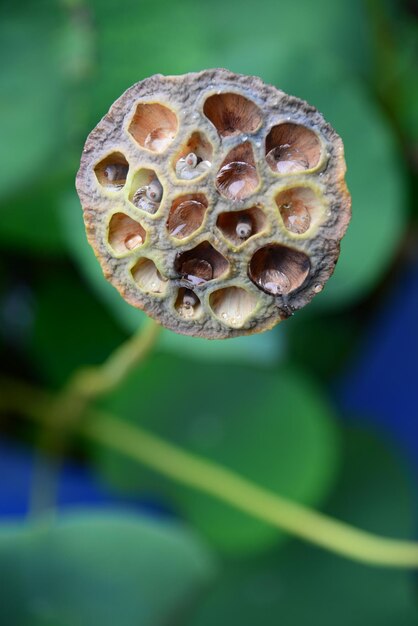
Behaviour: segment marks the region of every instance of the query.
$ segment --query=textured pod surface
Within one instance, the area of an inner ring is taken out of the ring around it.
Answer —
[[[77,189],[83,208],[88,238],[102,266],[105,275],[127,301],[175,332],[210,338],[223,338],[265,331],[309,302],[322,288],[333,271],[338,258],[340,242],[350,219],[350,199],[344,179],[346,169],[341,139],[315,108],[255,78],[218,69],[180,76],[155,75],[132,86],[114,104],[86,141],[77,178]]]

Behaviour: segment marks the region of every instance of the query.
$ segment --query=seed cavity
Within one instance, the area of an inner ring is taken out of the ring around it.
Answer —
[[[321,155],[321,145],[319,139],[315,133],[311,130],[302,125],[290,123],[284,123],[273,127],[267,136],[266,141],[266,160],[272,171],[281,174],[295,173],[314,168],[319,162]]]
[[[248,318],[253,312],[257,304],[257,300],[254,295],[239,287],[234,286],[218,290],[214,292],[210,295],[209,302],[212,309],[215,314],[221,321],[229,326],[236,327],[242,327]]]
[[[242,133],[246,133],[250,134],[256,132],[261,125],[262,121],[261,111],[255,103],[240,94],[232,93],[223,93],[210,96],[205,100],[203,111],[205,115],[212,123],[216,128],[221,137],[233,136]]]
[[[289,232],[300,235],[306,233],[314,222],[319,220],[322,210],[323,202],[321,202],[319,197],[310,187],[296,187],[282,191],[276,195],[275,200],[285,227]]]
[[[266,269],[261,272],[259,279],[259,285],[266,291],[274,295],[281,295],[289,293],[291,288],[291,284],[289,279],[286,274],[281,271],[277,269],[271,268],[273,269]]]
[[[250,142],[245,142],[230,151],[220,168],[216,177],[216,185],[218,190],[222,195],[231,200],[242,200],[250,196],[255,190],[259,183],[252,147]]]
[[[175,305],[175,307],[180,316],[184,318],[189,319],[196,317],[200,313],[201,309],[201,305],[200,300],[196,294],[190,289],[180,288],[178,294]]]
[[[302,285],[309,273],[310,269],[310,262],[308,257],[302,252],[277,244],[272,244],[260,248],[253,256],[249,265],[249,277],[256,285],[264,291],[275,296],[286,295]]]
[[[123,154],[119,152],[115,152],[108,156],[97,164],[94,169],[96,177],[100,185],[109,189],[118,190],[122,189],[125,184],[129,169],[129,165]]]
[[[161,153],[168,147],[176,135],[178,127],[178,122],[177,117],[173,111],[164,105],[157,103],[139,103],[136,108],[135,113],[129,126],[128,131],[139,145],[153,152]]]
[[[297,234],[301,234],[307,231],[310,225],[310,215],[305,206],[301,203],[287,202],[279,206],[280,211],[285,227],[290,231]]]
[[[174,137],[174,133],[170,131],[170,129],[163,127],[159,127],[152,130],[146,137],[144,143],[144,147],[151,151],[157,152],[159,153],[164,151],[166,147],[170,144]]]
[[[109,222],[108,239],[110,245],[116,256],[122,255],[139,247],[144,243],[146,236],[146,232],[141,224],[124,213],[120,212],[114,214]]]
[[[167,223],[167,228],[170,235],[178,239],[182,239],[187,237],[200,228],[203,222],[208,204],[206,197],[202,194],[188,194],[175,199],[172,205]]]
[[[145,293],[164,294],[168,285],[168,279],[167,279],[161,275],[154,262],[150,259],[144,257],[139,260],[132,269],[131,272],[134,280]]]
[[[225,237],[231,241],[234,245],[239,246],[246,242],[248,239],[264,230],[266,225],[266,216],[259,207],[254,207],[241,211],[234,211],[221,213],[217,220],[217,226],[222,232]]]
[[[271,150],[266,156],[267,161],[272,170],[282,174],[298,172],[309,168],[309,163],[304,153],[303,153],[297,148],[291,146],[291,144],[281,144],[281,145]]]
[[[213,152],[212,146],[203,133],[198,132],[194,132],[175,158],[174,164],[176,175],[179,179],[190,180],[197,178],[208,172],[211,167],[212,154]]]
[[[209,261],[197,258],[191,258],[184,261],[181,266],[181,271],[182,277],[188,279],[193,285],[198,285],[213,279],[213,268]]]
[[[191,180],[200,176],[207,172],[211,167],[211,162],[207,160],[203,160],[194,153],[192,152],[184,157],[180,158],[176,164],[176,174],[178,178],[186,180]]]
[[[141,169],[135,174],[129,196],[132,203],[138,208],[149,213],[153,214],[157,212],[161,202],[163,194],[163,188],[156,174],[153,170],[145,169]]]
[[[105,167],[103,171],[104,176],[110,184],[123,186],[126,179],[129,167],[124,164],[118,163],[120,164],[110,164]]]
[[[191,250],[179,254],[176,259],[175,264],[175,268],[181,277],[189,281],[191,284],[196,286],[201,285],[224,274],[229,269],[229,263],[209,242],[205,241]]]

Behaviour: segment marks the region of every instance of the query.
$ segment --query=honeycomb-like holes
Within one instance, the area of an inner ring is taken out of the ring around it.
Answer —
[[[172,164],[177,178],[185,180],[194,180],[203,176],[208,172],[211,166],[212,162],[213,149],[212,145],[203,133],[196,131],[191,136],[174,158]],[[191,153],[197,156],[197,163],[191,167],[184,163],[185,157]]]
[[[168,280],[161,275],[154,262],[150,259],[143,257],[135,264],[131,271],[132,276],[135,282],[144,293],[163,294],[166,292],[168,285]]]
[[[208,241],[204,241],[193,249],[180,253],[175,260],[175,270],[181,277],[189,281],[190,284],[197,286],[218,278],[225,274],[229,267],[229,263],[226,258],[213,247]]]
[[[146,232],[141,224],[124,213],[120,212],[114,214],[109,222],[108,237],[109,244],[116,257],[124,255],[133,251],[143,245],[146,237]]]
[[[254,193],[259,184],[259,179],[255,163],[253,151],[251,143],[247,141],[232,149],[223,162],[216,176],[216,186],[219,192],[225,197],[233,201],[239,201],[248,197]]]
[[[223,235],[236,246],[244,244],[247,240],[263,231],[268,220],[262,210],[257,207],[252,208],[240,211],[226,212],[222,213],[218,216],[217,223],[218,228],[222,231]]]
[[[323,205],[317,194],[309,187],[294,187],[280,192],[275,197],[275,201],[279,210],[284,226],[289,232],[299,235],[306,233],[313,224],[317,223],[323,210]]]
[[[178,291],[177,297],[174,305],[178,315],[184,319],[189,320],[196,319],[201,315],[202,311],[202,307],[201,302],[197,295],[191,290],[186,288],[180,288]]]
[[[249,276],[255,285],[267,293],[274,295],[286,295],[298,288],[303,284],[310,271],[310,262],[308,256],[301,252],[278,244],[269,244],[259,249],[252,257],[249,266]]]
[[[266,138],[266,159],[269,166],[273,172],[283,174],[295,173],[315,168],[319,163],[321,156],[321,144],[317,135],[311,130],[302,125],[291,123],[284,123],[272,127]]]
[[[233,136],[242,133],[254,133],[260,128],[262,121],[262,115],[260,110],[256,104],[242,95],[235,93],[225,93],[209,96],[204,103],[203,112],[216,128],[220,136],[224,137]]]
[[[257,300],[255,296],[242,288],[233,286],[224,288],[211,293],[209,299],[209,303],[215,315],[225,324],[229,326],[238,328],[243,326],[256,308]]]
[[[178,122],[176,114],[169,108],[159,103],[139,103],[136,108],[135,113],[129,125],[128,131],[140,146],[152,152],[161,153],[168,147],[176,135],[178,127]]]
[[[100,185],[109,189],[120,190],[125,184],[129,169],[129,163],[121,152],[114,152],[103,159],[93,168],[97,179]]]
[[[189,236],[200,228],[204,220],[206,211],[208,206],[208,202],[204,194],[188,194],[180,196],[173,201],[170,211],[167,223],[167,228],[170,235],[178,239],[183,239]]]
[[[161,204],[163,193],[163,188],[155,171],[151,169],[143,168],[135,172],[129,192],[129,199],[132,204],[138,208],[148,213],[153,214],[157,212]],[[155,192],[156,190],[158,195],[156,199],[152,199],[152,192]]]

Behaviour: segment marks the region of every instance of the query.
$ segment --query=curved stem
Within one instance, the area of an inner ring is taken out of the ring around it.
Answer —
[[[212,496],[247,513],[300,538],[339,554],[362,562],[388,566],[418,568],[418,543],[382,538],[356,528],[286,499],[255,484],[232,471],[183,450],[137,427],[132,426],[104,413],[95,411],[93,419],[87,421],[81,429],[84,434],[175,480]]]
[[[259,486],[231,471],[183,450],[140,428],[132,426],[103,411],[89,410],[85,420],[78,427],[78,433],[101,443],[178,482],[208,494],[253,516],[313,544],[354,560],[369,564],[405,568],[418,568],[418,543],[384,538],[356,528],[286,499]],[[27,385],[8,381],[2,398],[4,405],[18,410],[35,419],[47,422],[45,408],[51,400],[49,394],[35,390]]]
[[[57,488],[57,476],[62,458],[71,438],[72,432],[77,430],[78,423],[93,400],[114,390],[140,362],[146,358],[158,338],[161,327],[151,320],[147,320],[140,330],[115,350],[102,365],[77,369],[66,385],[48,406],[47,429],[41,432],[39,442],[41,454],[36,456],[33,471],[30,510],[32,514],[37,514],[53,507]],[[45,464],[45,452],[50,456],[50,464]]]
[[[81,368],[77,370],[66,386],[65,392],[70,395],[78,395],[90,400],[110,392],[116,388],[126,377],[138,363],[144,360],[153,347],[161,331],[161,326],[152,320],[147,320],[139,332],[130,338],[113,352],[101,366]]]

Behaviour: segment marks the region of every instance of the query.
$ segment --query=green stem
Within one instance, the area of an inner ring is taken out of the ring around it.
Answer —
[[[174,480],[189,487],[208,494],[253,516],[313,544],[354,560],[369,564],[402,568],[418,568],[418,543],[384,538],[356,528],[286,499],[263,488],[227,469],[189,453],[139,428],[123,422],[111,415],[100,411],[89,410],[87,417],[78,427],[79,433],[97,442],[101,443]],[[5,386],[5,393],[2,398],[4,405],[18,410],[37,420],[46,421],[45,407],[51,400],[49,395],[22,384],[9,381]]]
[[[66,387],[66,393],[71,396],[81,396],[90,400],[111,392],[122,382],[135,366],[144,360],[152,349],[161,331],[161,327],[151,320],[146,320],[144,327],[113,352],[110,356],[101,366],[81,368],[75,372]]]
[[[102,365],[77,369],[64,388],[48,406],[48,429],[41,432],[39,442],[39,453],[35,459],[32,477],[32,485],[30,503],[30,513],[36,515],[48,509],[52,509],[56,498],[57,476],[60,466],[60,460],[64,455],[71,439],[72,432],[77,429],[77,425],[93,400],[114,390],[141,361],[145,360],[158,338],[161,327],[151,320],[147,320],[141,329],[113,352]],[[49,463],[45,464],[45,455],[49,456]]]

